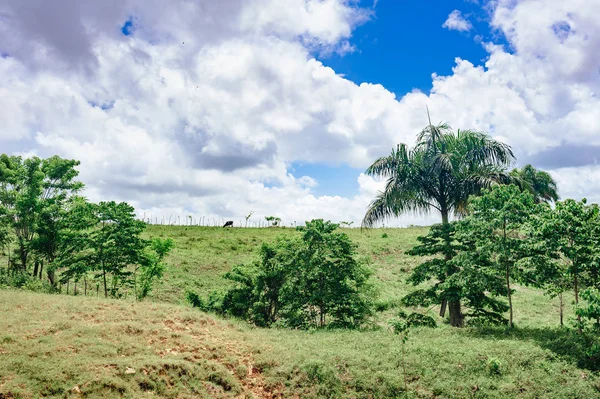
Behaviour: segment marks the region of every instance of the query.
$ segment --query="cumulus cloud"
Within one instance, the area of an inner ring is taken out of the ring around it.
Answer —
[[[463,16],[459,10],[453,10],[448,16],[447,20],[443,23],[442,27],[446,28],[450,30],[455,30],[464,32],[468,31],[472,29],[472,24],[466,19]]]
[[[598,2],[549,0],[495,1],[490,26],[507,37],[510,49],[487,42],[488,59],[483,66],[458,58],[451,76],[434,76],[430,95],[415,91],[398,98],[381,85],[350,82],[315,58],[314,54],[350,49],[353,29],[368,19],[372,13],[346,0],[287,0],[284,8],[278,0],[175,1],[171,2],[133,0],[100,2],[89,0],[56,0],[51,6],[32,0],[0,2],[0,91],[0,119],[3,123],[0,139],[4,151],[45,156],[56,154],[81,160],[81,178],[87,185],[86,195],[92,200],[111,199],[130,201],[140,213],[159,218],[170,215],[190,215],[240,220],[252,209],[257,217],[275,214],[288,223],[317,217],[358,222],[383,183],[364,175],[356,176],[360,189],[354,196],[316,196],[313,189],[320,183],[312,177],[290,174],[288,166],[297,161],[364,168],[399,142],[411,143],[426,121],[425,104],[435,120],[447,121],[455,128],[479,128],[512,145],[520,159],[548,168],[558,180],[562,196],[600,198],[600,188],[596,183],[596,157],[591,149],[582,156],[566,155],[600,145],[599,54],[600,23],[592,17],[600,12]],[[426,223],[437,220],[436,214],[427,219],[408,215],[393,224]],[[131,35],[123,35],[120,27],[131,20]]]

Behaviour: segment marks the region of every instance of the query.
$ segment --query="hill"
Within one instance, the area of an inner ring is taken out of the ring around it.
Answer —
[[[518,287],[515,302],[517,329],[452,329],[440,321],[438,329],[416,329],[410,333],[406,346],[405,365],[409,395],[404,390],[401,340],[384,327],[370,331],[297,331],[255,328],[241,321],[224,319],[197,311],[183,302],[188,289],[203,295],[225,286],[221,275],[235,264],[252,260],[257,246],[263,241],[270,241],[278,234],[296,234],[292,229],[236,229],[150,226],[148,236],[172,236],[176,243],[164,281],[156,289],[150,301],[138,302],[79,296],[37,294],[15,290],[0,290],[0,398],[69,397],[269,398],[276,397],[318,398],[465,397],[498,398],[515,397],[590,398],[600,396],[599,365],[590,364],[585,352],[594,343],[558,326],[557,303],[536,290]],[[369,259],[380,294],[378,319],[381,327],[398,307],[399,299],[412,288],[403,281],[418,260],[403,254],[426,228],[361,230],[345,230],[358,245],[360,254]]]

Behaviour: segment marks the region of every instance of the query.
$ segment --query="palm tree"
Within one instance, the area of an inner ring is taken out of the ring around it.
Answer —
[[[410,150],[406,144],[399,144],[388,156],[379,158],[366,170],[365,174],[387,179],[385,189],[379,193],[369,206],[362,223],[363,227],[372,227],[378,222],[407,213],[428,214],[433,208],[441,213],[442,224],[449,224],[449,216],[453,213],[460,216],[465,214],[468,197],[494,184],[507,182],[511,180],[505,169],[515,160],[510,146],[492,139],[488,134],[471,130],[459,130],[455,133],[447,124],[440,124],[434,127],[431,123],[418,135],[415,147]],[[460,300],[450,299],[448,303],[450,312],[450,323],[454,326],[462,326],[463,322]],[[444,316],[446,308],[446,300],[442,299],[440,315]]]
[[[545,203],[555,202],[559,199],[556,183],[550,174],[544,171],[539,170],[529,164],[520,169],[516,168],[511,171],[510,174],[516,184],[523,190],[530,192],[534,197],[536,203],[547,202]]]

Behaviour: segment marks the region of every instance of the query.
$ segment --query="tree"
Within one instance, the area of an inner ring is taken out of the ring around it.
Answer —
[[[320,219],[307,222],[305,226],[297,228],[302,233],[301,237],[279,237],[274,244],[263,244],[260,251],[260,260],[248,266],[237,266],[224,276],[236,284],[223,295],[220,306],[221,312],[244,318],[262,326],[269,326],[275,323],[296,328],[321,328],[326,326],[347,327],[355,327],[361,325],[370,313],[372,306],[372,293],[368,280],[370,272],[356,257],[356,249],[345,233],[336,232],[338,225]]]
[[[594,276],[599,275],[600,243],[600,210],[597,204],[588,205],[585,198],[578,202],[571,199],[557,202],[553,212],[548,212],[538,227],[540,236],[544,238],[544,244],[549,251],[556,252],[553,258],[563,257],[566,261],[566,273],[570,281],[570,286],[574,293],[576,307],[579,307],[579,298],[581,289],[594,286]],[[582,325],[581,314],[577,314],[578,331],[582,332]]]
[[[137,291],[137,280],[135,275],[134,280],[136,283],[136,295],[138,299],[146,298],[152,289],[153,284],[156,279],[162,278],[166,266],[163,262],[164,259],[172,249],[174,244],[173,240],[169,238],[164,240],[159,238],[155,238],[150,241],[149,245],[142,255],[140,266],[135,269],[137,274],[139,268],[139,291]]]
[[[425,261],[416,267],[407,281],[416,286],[426,283],[427,287],[414,291],[403,298],[403,304],[410,306],[428,306],[438,303],[443,299],[454,302],[462,302],[472,311],[466,315],[472,318],[472,323],[500,323],[505,321],[501,314],[509,308],[495,297],[505,295],[503,279],[499,275],[487,256],[476,250],[475,243],[470,236],[472,228],[468,219],[458,222],[453,222],[433,225],[425,236],[418,237],[419,244],[408,251],[408,255],[428,257]]]
[[[264,218],[267,219],[265,220],[271,224],[271,227],[277,227],[280,225],[281,219],[281,218],[273,216],[268,216]]]
[[[55,269],[58,266],[54,264],[56,259],[60,257],[62,252],[67,251],[78,240],[81,230],[90,227],[82,217],[81,208],[87,205],[85,198],[73,196],[60,201],[48,201],[40,211],[38,216],[39,220],[36,230],[36,234],[31,243],[31,247],[37,258],[34,270],[34,275],[42,276],[44,265],[46,262],[46,272],[48,279],[53,287],[56,283]]]
[[[598,330],[600,329],[600,290],[596,288],[589,288],[581,292],[581,298],[586,301],[585,305],[577,308],[576,313],[578,317],[584,317],[588,319],[594,320],[594,328]]]
[[[514,157],[510,147],[491,138],[485,133],[469,130],[458,130],[455,134],[446,123],[434,126],[430,123],[418,136],[415,147],[410,150],[406,144],[399,144],[388,156],[379,158],[366,170],[366,174],[387,179],[384,191],[379,193],[370,205],[362,222],[363,227],[371,227],[378,222],[410,212],[427,213],[434,209],[440,212],[443,225],[449,224],[449,216],[453,213],[461,215],[466,212],[467,201],[470,195],[479,194],[481,190],[497,183],[504,183],[510,180],[505,168],[512,163]],[[440,315],[444,316],[447,302],[449,304],[451,326],[462,326],[463,320],[460,302],[446,298],[440,298],[441,306]]]
[[[263,243],[259,252],[259,260],[247,266],[239,265],[234,267],[232,271],[225,274],[225,278],[236,284],[225,294],[222,300],[222,312],[246,319],[261,327],[269,327],[281,317],[282,295],[282,289],[288,278],[291,268],[289,267],[296,241],[279,237],[274,244]]]
[[[65,202],[83,188],[83,184],[75,180],[79,173],[75,168],[79,165],[78,161],[65,159],[55,156],[43,160],[37,157],[24,159],[17,156],[10,156],[3,154],[0,158],[0,215],[13,232],[18,246],[17,251],[19,259],[19,269],[23,272],[27,271],[29,256],[32,250],[32,243],[37,234],[39,228],[45,228],[41,220],[43,214],[56,214],[56,209],[64,206]],[[44,222],[49,222],[47,217]]]
[[[132,283],[129,265],[140,265],[143,261],[143,251],[147,244],[140,236],[145,228],[145,223],[136,219],[133,207],[126,203],[110,202],[86,203],[78,210],[80,222],[88,226],[78,235],[71,240],[69,250],[63,252],[59,264],[66,269],[61,276],[63,280],[83,275],[89,271],[97,273],[95,277],[100,279],[104,289],[104,296],[117,296],[120,287],[124,284]]]
[[[286,310],[289,322],[298,326],[313,326],[324,327],[329,316],[331,325],[347,327],[359,325],[370,312],[370,287],[368,283],[370,272],[356,257],[356,247],[344,232],[335,232],[339,225],[317,218],[296,229],[302,233],[301,240],[291,264],[290,283],[287,287],[288,306]]]
[[[487,257],[500,273],[504,275],[509,306],[509,327],[513,328],[513,310],[511,280],[524,274],[524,265],[530,263],[522,262],[530,256],[529,250],[531,246],[529,242],[533,238],[527,233],[529,219],[536,210],[533,196],[527,192],[523,192],[514,185],[504,185],[485,190],[480,197],[471,197],[469,204],[469,229],[465,231],[473,241],[479,254]]]
[[[532,194],[536,203],[547,202],[556,202],[559,197],[556,183],[550,174],[544,171],[538,170],[529,164],[520,169],[516,168],[510,172],[510,176],[514,178],[514,183],[518,185],[522,189]]]

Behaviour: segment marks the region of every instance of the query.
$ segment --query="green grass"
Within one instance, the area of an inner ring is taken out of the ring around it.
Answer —
[[[412,289],[404,280],[420,260],[403,254],[427,228],[371,230],[345,229],[374,270],[373,279],[380,292],[379,307],[388,309],[376,317],[380,328],[373,331],[321,331],[313,332],[255,328],[237,320],[226,320],[196,311],[185,304],[185,294],[189,289],[204,296],[227,285],[221,276],[235,264],[253,261],[260,242],[273,240],[277,234],[298,234],[292,229],[236,229],[150,226],[148,236],[172,237],[177,245],[168,259],[168,268],[164,281],[158,285],[149,300],[141,303],[80,296],[46,295],[14,290],[0,291],[0,398],[75,397],[181,398],[202,397],[390,398],[397,397],[441,398],[467,397],[488,398],[600,398],[599,364],[593,363],[586,352],[597,339],[580,337],[569,330],[558,328],[558,301],[533,288],[518,287],[514,299],[516,329],[451,329],[438,317],[439,328],[412,330],[406,346],[406,368],[408,389],[405,393],[401,359],[402,347],[400,338],[385,328],[386,321],[398,308],[400,298]],[[571,299],[567,298],[566,315],[571,313]]]
[[[121,397],[136,398],[167,397],[171,398],[216,397],[386,398],[404,397],[404,382],[401,365],[401,344],[398,337],[386,331],[331,331],[313,332],[257,329],[238,321],[223,320],[177,305],[40,294],[9,290],[0,292],[0,398],[68,397]],[[600,378],[592,371],[578,366],[585,343],[573,333],[556,329],[479,330],[471,329],[458,330],[445,327],[436,329],[420,329],[412,332],[406,347],[406,365],[409,397],[467,397],[498,398],[515,397],[590,398],[600,396]]]
[[[159,283],[149,297],[156,301],[185,304],[187,291],[192,291],[205,298],[213,291],[227,287],[228,282],[221,277],[235,265],[250,262],[257,258],[256,252],[262,242],[271,242],[279,235],[290,235],[299,234],[292,228],[237,228],[161,226],[149,226],[146,234],[150,237],[171,237],[175,242],[175,247],[167,259],[167,271],[163,281]],[[379,318],[382,322],[395,314],[400,307],[400,299],[414,288],[406,280],[413,268],[420,263],[420,259],[405,254],[416,242],[417,237],[426,233],[429,228],[422,227],[400,229],[374,229],[370,230],[350,229],[343,230],[358,247],[359,256],[365,257],[374,273],[372,279],[379,292],[378,306],[386,310]],[[525,327],[557,326],[559,321],[558,299],[552,299],[544,295],[542,291],[516,285],[517,292],[513,298],[515,310],[515,324]],[[565,295],[565,311],[568,315],[572,308],[570,296]],[[430,315],[435,315],[434,308]],[[381,237],[385,233],[387,237]]]

